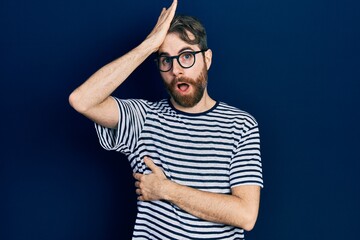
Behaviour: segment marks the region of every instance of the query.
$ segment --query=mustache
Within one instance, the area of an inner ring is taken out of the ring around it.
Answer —
[[[178,77],[173,80],[173,84],[176,84],[180,82],[183,83],[192,84],[196,82],[193,80],[193,79],[185,77],[181,76],[183,77]]]

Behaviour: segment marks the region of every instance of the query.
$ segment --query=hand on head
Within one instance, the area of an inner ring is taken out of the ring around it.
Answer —
[[[164,8],[162,10],[157,22],[155,26],[146,39],[149,40],[153,49],[153,52],[156,52],[159,48],[163,42],[169,29],[171,22],[175,15],[175,13],[177,6],[178,1],[177,0],[173,0],[173,2],[171,5],[168,9]]]

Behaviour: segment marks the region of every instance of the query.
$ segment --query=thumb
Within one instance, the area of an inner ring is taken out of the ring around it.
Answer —
[[[154,173],[155,173],[159,170],[159,166],[158,168],[155,163],[148,157],[144,157],[144,162],[149,169]]]

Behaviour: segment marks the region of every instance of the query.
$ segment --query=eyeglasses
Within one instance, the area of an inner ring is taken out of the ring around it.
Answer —
[[[191,68],[195,63],[195,55],[201,52],[204,52],[208,50],[201,50],[199,51],[186,51],[176,56],[158,56],[155,60],[157,63],[158,69],[162,72],[167,72],[171,70],[173,66],[173,59],[176,59],[179,64],[182,68]]]

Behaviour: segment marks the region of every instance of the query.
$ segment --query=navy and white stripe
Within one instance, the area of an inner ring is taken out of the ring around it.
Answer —
[[[120,100],[115,98],[119,106],[119,123],[117,129],[109,129],[95,124],[101,146],[106,149],[118,151],[126,154],[134,172],[146,173],[150,171],[143,162],[144,156],[149,156],[157,165],[161,167],[168,178],[180,184],[202,190],[216,193],[231,194],[231,188],[240,185],[254,185],[263,186],[260,150],[260,140],[257,122],[251,115],[227,104],[219,102],[209,111],[199,114],[191,114],[178,111],[171,104],[169,100],[164,100],[157,102],[136,99]],[[137,218],[134,230],[133,239],[244,239],[244,230],[226,225],[204,221],[191,215],[172,204],[164,201],[143,202],[139,201]]]

